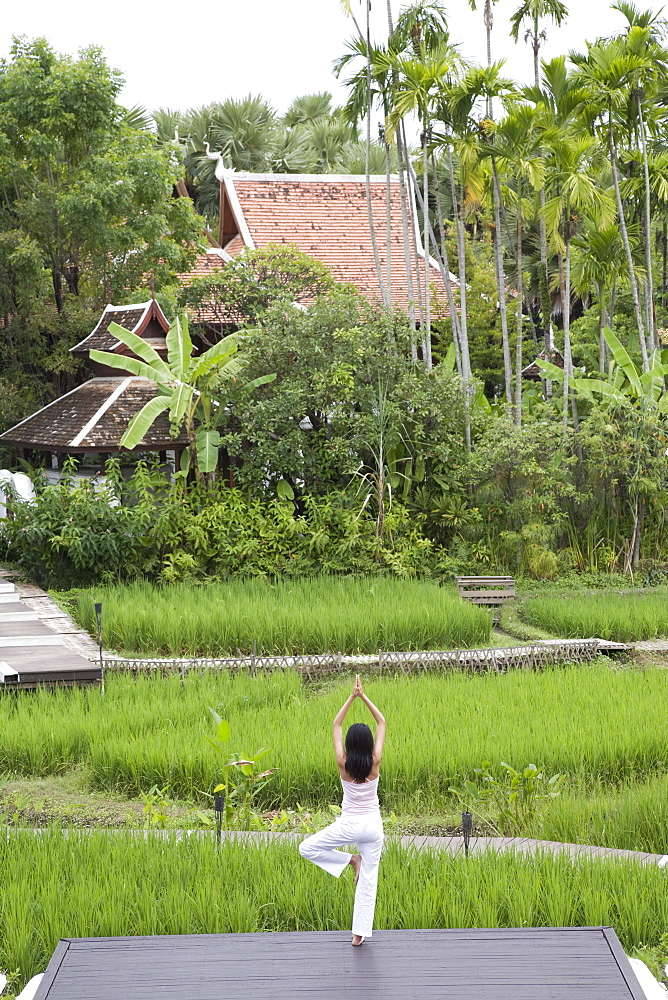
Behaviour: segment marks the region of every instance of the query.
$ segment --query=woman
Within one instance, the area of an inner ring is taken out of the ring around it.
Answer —
[[[377,792],[380,765],[385,737],[386,725],[383,715],[364,693],[358,674],[353,690],[333,721],[333,742],[343,790],[343,797],[340,817],[331,825],[303,841],[299,848],[301,855],[337,878],[349,864],[354,870],[356,887],[352,926],[352,946],[360,946],[367,937],[371,937],[376,896],[379,863],[384,837]],[[346,734],[345,749],[342,734],[342,723],[354,699],[359,697],[369,709],[376,723],[375,743],[370,729],[366,724],[356,723],[350,726]],[[351,855],[335,849],[354,842],[360,853]]]

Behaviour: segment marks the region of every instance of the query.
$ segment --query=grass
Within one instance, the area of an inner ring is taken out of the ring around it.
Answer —
[[[140,836],[124,833],[47,830],[38,835],[20,831],[0,839],[0,867],[13,873],[0,895],[0,968],[19,971],[23,980],[44,969],[59,937],[345,929],[350,926],[353,890],[351,878],[332,879],[299,857],[295,844],[272,844],[259,849],[227,841],[217,851],[211,837]],[[626,949],[659,943],[668,923],[667,873],[655,867],[548,856],[489,855],[469,859],[405,850],[390,844],[382,860],[375,927],[382,928],[424,928],[613,925]]]
[[[260,797],[261,808],[325,807],[341,797],[330,744],[331,720],[350,689],[351,678],[307,688],[295,672],[255,676],[205,672],[185,678],[109,675],[104,697],[98,688],[26,692],[0,697],[0,773],[23,775],[57,775],[81,766],[91,788],[133,795],[167,784],[174,799],[199,800],[217,778],[216,760],[204,737],[212,728],[207,706],[216,706],[232,726],[231,750],[251,755],[261,747],[272,748],[266,764],[279,769]],[[382,789],[384,807],[399,814],[439,813],[452,808],[448,787],[474,775],[482,760],[507,761],[517,768],[533,761],[551,773],[566,771],[582,790],[610,789],[623,782],[646,779],[668,771],[665,712],[668,695],[668,671],[614,670],[602,664],[573,668],[553,668],[538,672],[475,675],[455,672],[441,675],[378,677],[367,683],[370,696],[381,706],[388,720],[388,740],[384,759]],[[363,706],[355,702],[349,721],[369,718]]]
[[[105,645],[109,648],[137,653],[171,656],[221,656],[253,653],[272,655],[337,651],[344,653],[374,653],[380,650],[444,649],[488,645],[492,619],[488,611],[461,601],[455,592],[432,583],[381,578],[325,577],[272,584],[259,580],[202,586],[179,584],[161,588],[143,582],[82,591],[74,602],[73,612],[83,628],[96,635],[94,602],[103,602]]]
[[[654,590],[648,593],[636,591],[626,594],[612,592],[589,594],[572,593],[552,596],[539,596],[526,600],[521,606],[521,616],[528,624],[564,637],[575,638],[597,637],[612,641],[629,642],[668,636],[668,592]]]

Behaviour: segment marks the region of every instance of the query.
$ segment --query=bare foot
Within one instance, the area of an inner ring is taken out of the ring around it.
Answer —
[[[362,945],[365,939],[363,936],[357,935],[352,935],[352,946],[358,947]]]
[[[350,859],[349,863],[353,868],[355,872],[354,880],[354,884],[357,885],[359,879],[361,863],[361,854],[353,854]]]

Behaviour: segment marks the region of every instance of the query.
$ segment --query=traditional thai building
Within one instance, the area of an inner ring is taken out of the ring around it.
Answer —
[[[220,159],[215,172],[220,184],[219,250],[211,249],[200,256],[193,271],[180,277],[184,285],[197,276],[209,275],[245,250],[261,249],[271,244],[292,245],[327,266],[337,281],[351,284],[369,299],[382,300],[369,221],[365,177],[358,175],[273,174],[239,173],[225,169]],[[390,267],[391,304],[406,310],[412,297],[418,321],[420,290],[424,291],[425,256],[415,207],[406,189],[407,231],[405,240],[399,178],[374,175],[370,179],[372,215],[377,248],[383,282],[387,287],[388,255]],[[437,261],[429,257],[430,284],[444,301],[448,293]],[[220,323],[221,310],[205,306],[194,315],[201,324]],[[412,282],[410,289],[407,266],[406,242]],[[450,282],[457,284],[456,276],[449,274]]]
[[[129,355],[129,349],[110,333],[109,326],[113,322],[143,338],[162,356],[166,357],[166,334],[170,325],[155,299],[141,303],[123,306],[108,305],[91,334],[71,349],[73,356],[85,359],[95,376],[0,435],[0,441],[17,449],[20,456],[27,458],[54,470],[53,478],[57,478],[65,457],[76,456],[89,476],[103,468],[106,457],[119,451],[121,438],[131,419],[158,392],[156,383],[146,378],[119,375],[118,369],[103,366],[89,359],[89,351],[94,349]],[[176,439],[171,438],[168,415],[164,413],[159,416],[135,451],[158,453],[176,463],[187,442],[183,433]]]
[[[365,178],[358,175],[322,175],[238,174],[224,169],[218,155],[211,156],[219,161],[215,172],[220,184],[220,224],[217,243],[199,257],[192,272],[179,276],[184,284],[199,276],[217,272],[241,252],[276,244],[293,245],[326,265],[337,281],[351,284],[369,299],[382,300],[369,221]],[[126,353],[130,352],[108,329],[112,321],[142,337],[165,357],[168,322],[155,300],[124,306],[107,305],[93,332],[70,350],[75,357],[85,359],[95,376],[0,435],[0,442],[16,447],[20,456],[45,464],[56,479],[66,456],[76,455],[91,475],[103,468],[105,457],[120,451],[120,440],[132,417],[158,392],[156,383],[144,378],[118,375],[118,371],[90,361],[90,349]],[[418,303],[420,284],[424,292],[425,259],[415,209],[406,191],[407,231],[405,235],[399,179],[372,175],[370,182],[373,223],[383,282],[387,285],[388,259],[392,306],[407,309],[410,299]],[[171,439],[167,414],[160,415],[134,452],[157,452],[178,466],[180,453],[187,443],[184,435]],[[205,306],[194,315],[195,322],[216,332],[226,325],[219,308]],[[446,289],[436,260],[428,259],[430,282],[445,300]],[[407,255],[413,280],[412,296],[407,272]]]

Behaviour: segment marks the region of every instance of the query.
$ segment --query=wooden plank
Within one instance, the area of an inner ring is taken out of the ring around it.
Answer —
[[[349,932],[228,934],[88,939],[71,939],[59,944],[35,1000],[197,1000],[295,1000],[337,1000],[358,994],[370,1000],[510,1000],[641,1000],[630,966],[611,928],[511,928],[489,929],[377,931],[361,949],[350,948]]]

